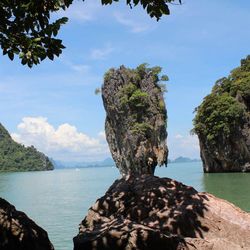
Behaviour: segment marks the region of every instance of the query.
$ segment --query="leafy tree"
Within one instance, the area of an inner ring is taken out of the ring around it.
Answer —
[[[249,106],[250,92],[250,55],[245,59],[241,60],[241,66],[231,71],[231,74],[227,77],[222,78],[217,81],[214,86],[211,93],[205,97],[201,105],[196,110],[196,115],[194,119],[194,128],[192,132],[205,139],[208,145],[215,145],[221,139],[226,139],[231,137],[231,135],[236,134],[245,124],[248,118],[250,105]]]
[[[245,120],[244,114],[245,114],[244,106],[228,94],[228,93],[224,93],[219,95],[212,94],[206,97],[203,102],[201,106],[199,106],[197,114],[194,120],[195,130],[194,130],[198,135],[202,135],[206,137],[207,143],[212,144],[216,144],[220,137],[227,138],[232,134],[237,132],[242,126]]]
[[[55,56],[59,56],[64,48],[65,48],[61,40],[56,38],[61,26],[67,22],[68,18],[64,17],[52,22],[51,21],[51,14],[59,10],[64,10],[70,6],[73,2],[73,0],[39,0],[35,1],[31,0],[2,0],[0,3],[0,45],[4,55],[7,55],[12,61],[15,55],[18,55],[22,64],[31,67],[35,64],[38,64],[46,58],[53,60]],[[126,2],[131,8],[139,4],[143,6],[143,7],[150,16],[159,20],[164,15],[170,15],[168,4],[177,1],[181,4],[181,0],[126,0]],[[101,0],[102,5],[112,4],[115,2],[119,2],[119,0]]]
[[[53,169],[53,165],[49,158],[42,153],[36,150],[33,146],[29,147],[26,147],[12,140],[12,139],[7,130],[0,124],[0,171],[32,171],[51,170]]]

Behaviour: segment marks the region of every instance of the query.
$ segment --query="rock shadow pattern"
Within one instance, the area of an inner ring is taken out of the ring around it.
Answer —
[[[232,250],[239,249],[250,249],[250,215],[235,207],[231,204],[206,193],[200,193],[191,187],[186,186],[176,181],[166,178],[161,178],[150,175],[143,175],[145,176],[123,178],[114,182],[113,184],[102,198],[98,199],[94,205],[90,208],[87,215],[80,225],[79,233],[74,239],[74,250],[152,250],[185,249],[228,249]]]
[[[196,110],[196,115],[194,121],[194,127],[193,131],[197,134],[199,139],[204,172],[250,172],[250,55],[245,59],[241,60],[241,66],[231,71],[230,75],[217,81],[210,94],[204,98],[203,102]]]
[[[160,67],[149,68],[146,64],[142,64],[135,69],[130,69],[123,66],[117,69],[111,69],[105,74],[104,81],[102,88],[102,96],[106,114],[105,130],[107,139],[112,156],[116,164],[122,175],[141,174],[153,174],[156,166],[159,165],[167,164],[168,149],[166,143],[167,134],[166,130],[167,116],[163,95],[163,89],[161,85],[161,80],[167,80],[167,76],[159,76],[161,69]]]
[[[15,207],[0,197],[0,249],[3,250],[54,250],[53,246],[49,240],[47,232],[40,227],[34,222],[24,213],[16,210]]]

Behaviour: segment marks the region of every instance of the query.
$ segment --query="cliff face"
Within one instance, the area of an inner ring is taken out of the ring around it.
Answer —
[[[25,147],[18,143],[13,140],[8,132],[0,122],[0,171],[30,171],[51,170],[54,168],[52,163],[47,156],[40,152],[36,150],[33,146],[29,147]]]
[[[118,168],[123,175],[138,174],[153,174],[157,164],[162,165],[167,163],[168,150],[166,144],[167,133],[166,130],[167,115],[163,97],[163,91],[159,84],[159,74],[161,69],[158,67],[148,68],[144,65],[141,65],[133,70],[121,66],[118,70],[112,69],[106,73],[104,83],[102,87],[102,96],[105,109],[107,114],[106,118],[105,127],[106,136],[112,156]]]
[[[139,66],[136,70],[131,70],[121,67],[116,70],[110,70],[106,76],[102,91],[104,105],[107,113],[106,124],[106,134],[112,155],[123,177],[115,182],[109,189],[89,210],[87,215],[80,224],[79,233],[74,239],[74,250],[150,250],[154,249],[161,250],[169,249],[180,250],[202,249],[207,250],[223,250],[250,249],[250,215],[235,207],[231,204],[206,193],[199,193],[194,189],[176,181],[166,178],[160,178],[153,175],[155,165],[165,163],[167,156],[167,148],[165,143],[166,135],[166,112],[162,96],[154,70]],[[223,105],[220,113],[227,117],[234,118],[233,123],[209,127],[209,132],[215,132],[208,137],[212,142],[218,139],[221,129],[225,132],[223,138],[232,133],[247,131],[246,122],[247,107],[245,101],[240,102],[237,98],[231,97],[227,94],[225,99],[211,102],[218,106]],[[196,129],[204,125],[197,122],[202,120],[197,120]],[[246,94],[242,94],[241,99],[245,98]],[[221,95],[215,94],[215,99]],[[211,108],[204,113],[211,112]]]
[[[0,197],[0,249],[3,250],[55,250],[49,239],[46,231],[33,222],[27,215],[22,212],[16,210],[15,207]]]
[[[196,116],[194,120],[194,131],[198,136],[200,144],[201,156],[203,162],[204,172],[243,172],[250,171],[250,56],[249,56],[241,61],[241,66],[233,70],[227,78],[223,78],[217,81],[210,95],[205,97],[202,104],[196,109]]]

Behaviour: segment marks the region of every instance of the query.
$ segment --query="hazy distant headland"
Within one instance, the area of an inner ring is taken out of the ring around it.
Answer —
[[[122,178],[117,179],[103,196],[91,207],[79,226],[79,233],[73,238],[74,250],[104,250],[117,249],[124,250],[141,249],[145,250],[154,249],[221,249],[237,249],[244,248],[249,249],[250,244],[249,239],[250,216],[232,205],[207,193],[202,193],[173,179],[154,176],[155,167],[168,164],[168,149],[166,144],[167,112],[159,82],[160,67],[148,68],[144,63],[135,69],[130,69],[122,66],[117,69],[111,69],[104,75],[104,83],[101,89],[104,106],[106,112],[105,129],[106,138],[114,161],[121,174]],[[185,157],[179,157],[172,162],[189,162],[193,160]],[[184,163],[183,165],[197,165]]]
[[[171,160],[172,159],[168,160],[168,163],[182,163],[195,162],[199,162],[201,161],[200,157],[199,159],[194,158],[196,159],[193,159],[188,157],[178,156],[180,157],[175,158],[177,159]]]
[[[109,157],[101,161],[93,161],[89,162],[89,161],[84,162],[68,161],[52,160],[55,167],[55,169],[79,168],[96,167],[110,167],[115,166],[114,160],[111,158]]]
[[[102,167],[114,167],[115,163],[113,159],[109,157],[103,160],[95,161],[85,161],[81,162],[73,161],[65,161],[55,160],[51,158],[49,159],[46,155],[41,152],[37,151],[36,147],[26,147],[14,141],[11,137],[9,133],[4,126],[0,123],[0,171],[37,171],[59,169],[81,168]],[[168,163],[177,163],[196,162],[201,160],[199,159],[192,159],[188,157],[179,156],[175,159],[168,159]]]
[[[55,169],[59,169],[76,168],[80,168],[99,167],[111,167],[115,166],[115,164],[114,160],[110,157],[107,158],[101,161],[85,162],[75,162],[73,161],[65,162],[57,160],[52,160],[55,167]],[[169,158],[168,163],[182,163],[195,162],[199,162],[202,160],[200,159],[194,159],[187,157],[180,156],[175,159],[170,159]]]

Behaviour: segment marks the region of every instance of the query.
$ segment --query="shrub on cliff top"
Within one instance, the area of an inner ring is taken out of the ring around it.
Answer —
[[[194,125],[194,129],[191,131],[198,135],[206,138],[207,143],[215,144],[219,137],[228,137],[231,135],[236,133],[244,124],[248,107],[244,99],[249,98],[250,96],[250,56],[249,56],[241,61],[241,66],[231,71],[231,74],[227,77],[222,78],[216,82],[212,90],[211,94],[205,97],[202,103],[195,111],[196,115],[193,121]],[[238,101],[240,97],[244,98],[242,102]]]
[[[120,112],[126,114],[128,121],[130,125],[131,132],[134,134],[146,135],[151,128],[147,122],[148,118],[152,115],[151,111],[148,111],[150,100],[149,94],[152,90],[155,93],[153,98],[157,98],[158,94],[162,95],[166,90],[166,86],[162,81],[168,81],[168,77],[165,75],[161,75],[162,68],[158,66],[153,67],[149,67],[148,63],[143,63],[134,69],[126,68],[121,65],[123,77],[122,78],[124,82],[119,88],[119,90],[116,94],[116,98],[117,100],[116,104]],[[117,78],[115,69],[112,68],[106,72],[104,76],[104,81],[112,81]],[[158,108],[159,112],[164,114],[166,117],[166,110],[164,101],[160,97],[157,103],[159,103]],[[149,79],[155,83],[155,87],[151,90],[147,88],[147,85],[141,83],[148,80]]]
[[[238,102],[232,97],[227,94],[229,93],[224,93],[220,96],[215,94],[208,95],[204,100],[201,106],[200,105],[197,111],[197,114],[194,120],[194,126],[195,124],[194,132],[198,134],[206,136],[207,142],[215,143],[220,136],[229,137],[233,132],[234,134],[243,123],[244,119],[244,109],[243,105]]]

